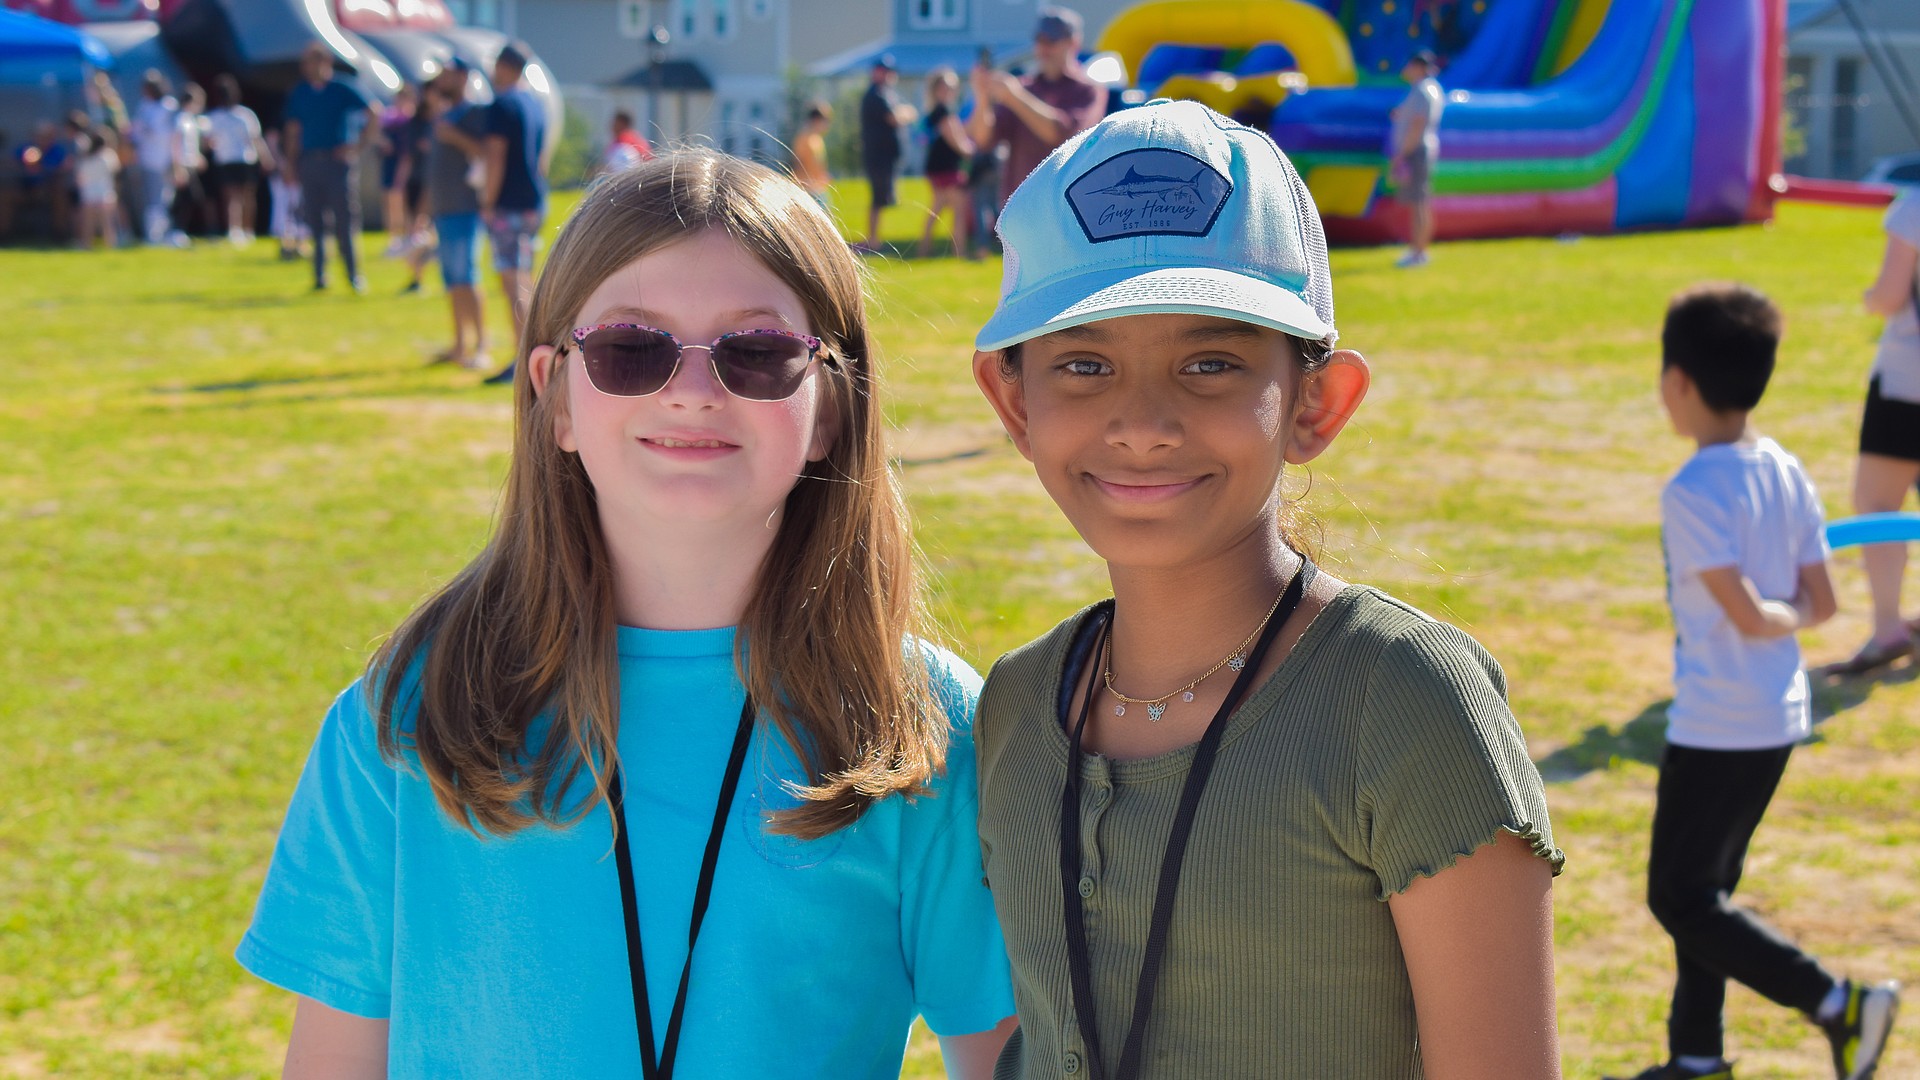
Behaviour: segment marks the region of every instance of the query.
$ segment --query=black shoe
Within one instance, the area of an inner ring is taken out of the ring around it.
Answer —
[[[1831,1046],[1836,1080],[1866,1080],[1875,1074],[1898,1009],[1900,988],[1897,982],[1864,985],[1848,980],[1845,984],[1847,997],[1845,1005],[1833,1019],[1819,1023],[1827,1035]]]
[[[420,281],[414,281],[405,286],[401,291],[402,295],[416,294],[422,291],[422,285]]]
[[[1719,1070],[1703,1073],[1693,1072],[1670,1061],[1664,1064],[1651,1067],[1634,1076],[1630,1080],[1733,1080],[1732,1064],[1725,1062]]]
[[[513,382],[515,373],[515,365],[510,363],[502,370],[484,379],[482,383],[488,385],[509,384]]]

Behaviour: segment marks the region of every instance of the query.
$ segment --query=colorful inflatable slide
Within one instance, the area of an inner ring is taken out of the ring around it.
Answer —
[[[1435,48],[1446,61],[1439,80],[1448,93],[1435,178],[1436,225],[1441,238],[1573,233],[1728,224],[1770,218],[1778,160],[1785,0],[1255,0],[1155,0],[1126,10],[1109,25],[1098,46],[1118,53],[1148,96],[1192,97],[1269,131],[1300,168],[1321,207],[1330,240],[1379,243],[1404,236],[1405,219],[1383,176],[1390,110],[1406,92],[1396,73],[1416,48]]]

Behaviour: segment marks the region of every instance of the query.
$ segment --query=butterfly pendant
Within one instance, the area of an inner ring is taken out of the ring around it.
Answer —
[[[1148,704],[1147,711],[1150,722],[1157,722],[1162,716],[1166,710],[1167,704],[1165,701]]]

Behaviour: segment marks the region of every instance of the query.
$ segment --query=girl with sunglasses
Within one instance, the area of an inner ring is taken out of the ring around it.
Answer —
[[[937,1033],[952,1076],[985,1077],[1010,1025],[1011,989],[977,850],[974,763],[965,730],[979,680],[960,660],[928,644],[901,499],[886,461],[858,268],[830,221],[800,187],[762,167],[714,153],[661,156],[593,189],[564,229],[533,295],[515,391],[515,446],[495,535],[477,558],[408,618],[329,712],[299,783],[239,959],[256,974],[301,995],[287,1060],[287,1076],[897,1077],[916,1013]]]

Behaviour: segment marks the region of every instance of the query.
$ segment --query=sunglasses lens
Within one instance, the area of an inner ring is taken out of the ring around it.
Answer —
[[[791,396],[798,390],[808,371],[812,357],[806,342],[794,337],[771,333],[746,333],[727,338],[713,350],[713,359],[723,385],[737,397],[764,401],[781,400]]]
[[[659,391],[673,374],[679,351],[673,341],[657,331],[635,328],[611,328],[594,331],[580,345],[586,372],[593,385],[603,393],[615,396],[645,396]]]

